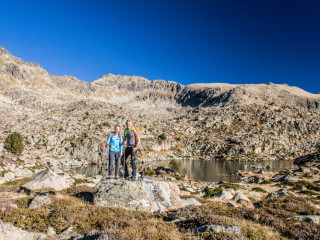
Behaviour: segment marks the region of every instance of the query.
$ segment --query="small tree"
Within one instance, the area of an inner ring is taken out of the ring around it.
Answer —
[[[169,168],[179,173],[180,173],[181,169],[181,167],[179,163],[175,160],[174,159],[170,161],[169,164]]]
[[[12,133],[14,134],[9,134],[7,138],[5,140],[4,146],[5,148],[13,153],[20,155],[24,149],[23,141],[23,137],[20,133],[16,132]]]

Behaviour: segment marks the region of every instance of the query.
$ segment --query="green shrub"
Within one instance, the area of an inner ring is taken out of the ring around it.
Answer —
[[[21,154],[24,149],[23,141],[23,137],[20,133],[16,132],[12,133],[14,134],[9,134],[7,138],[5,140],[4,147],[8,150],[15,154]]]
[[[183,180],[184,176],[183,176],[176,174],[175,173],[174,178],[177,180]]]
[[[166,134],[164,133],[162,133],[162,134],[158,136],[161,140],[166,140],[167,138]]]
[[[288,186],[295,187],[296,185],[296,183],[292,181],[286,181],[276,184],[276,186],[285,187],[283,186]]]
[[[272,184],[272,181],[268,180],[263,180],[265,181],[261,184]]]
[[[18,156],[16,160],[16,161],[20,163],[24,163],[23,159],[22,161]]]
[[[220,187],[215,188],[215,189],[208,187],[206,187],[205,190],[205,197],[210,197],[214,196],[214,195],[222,190],[222,188]]]
[[[308,186],[312,185],[312,183],[308,181],[302,180],[300,181],[297,182],[297,183],[303,186]]]
[[[307,195],[316,195],[320,194],[316,192],[311,190],[302,190],[304,191],[300,191],[299,193]]]
[[[169,168],[179,173],[180,173],[181,169],[181,167],[179,163],[175,160],[171,160],[169,163]]]
[[[107,127],[111,127],[110,123],[109,122],[105,122],[104,121],[103,126]]]
[[[268,192],[267,191],[260,187],[255,187],[250,190],[254,191],[264,193]]]
[[[318,185],[311,185],[310,187],[309,185],[309,190],[317,191],[320,192],[320,186]]]
[[[312,177],[314,176],[310,173],[305,173],[302,177],[310,179],[314,178]]]
[[[18,186],[22,185],[26,184],[26,183],[31,181],[33,179],[30,177],[24,177],[26,178],[19,179],[12,181],[6,182],[1,185],[5,186],[9,186],[20,185]]]
[[[151,169],[147,169],[144,173],[143,175],[147,176],[151,176],[156,175],[156,172],[155,171]]]
[[[241,187],[239,185],[231,183],[224,183],[219,186],[225,189],[230,189],[237,190]]]

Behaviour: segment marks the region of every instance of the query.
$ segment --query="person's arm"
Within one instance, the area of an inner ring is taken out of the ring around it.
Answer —
[[[106,148],[112,146],[110,144],[111,138],[111,134],[109,134],[109,135],[106,142]]]
[[[120,135],[120,141],[119,139],[120,143],[119,141],[120,153],[120,158],[122,155],[123,143],[123,139]]]

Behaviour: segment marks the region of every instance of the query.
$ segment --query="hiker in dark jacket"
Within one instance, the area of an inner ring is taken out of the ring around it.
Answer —
[[[120,125],[117,124],[115,127],[115,131],[109,134],[108,138],[106,142],[106,146],[109,147],[109,161],[108,178],[111,178],[112,174],[112,169],[114,159],[115,161],[115,178],[117,179],[119,176],[119,161],[122,155],[123,138],[122,137],[120,134]]]
[[[131,120],[127,120],[126,124],[127,128],[125,129],[124,136],[124,145],[126,146],[122,160],[124,164],[124,168],[125,174],[124,172],[124,177],[128,178],[129,177],[128,166],[126,161],[130,154],[131,156],[132,175],[131,179],[136,181],[137,177],[137,173],[136,154],[137,150],[140,143],[140,137],[138,131],[132,126],[132,122]]]

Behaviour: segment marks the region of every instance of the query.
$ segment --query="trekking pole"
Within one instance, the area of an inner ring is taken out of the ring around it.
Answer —
[[[126,149],[124,149],[123,160],[123,179],[125,179],[125,153]]]
[[[104,166],[106,170],[106,174],[105,174],[107,179],[108,175],[108,172],[109,168],[108,163],[108,159],[110,161],[109,157],[110,158],[109,150],[110,150],[108,146],[106,148],[106,155],[105,159]]]
[[[140,179],[139,178],[138,174],[139,176],[139,170],[138,166],[140,165],[138,165],[137,152],[139,150],[136,150],[136,166],[137,164],[136,169],[137,167],[136,172],[137,170],[136,180]]]

